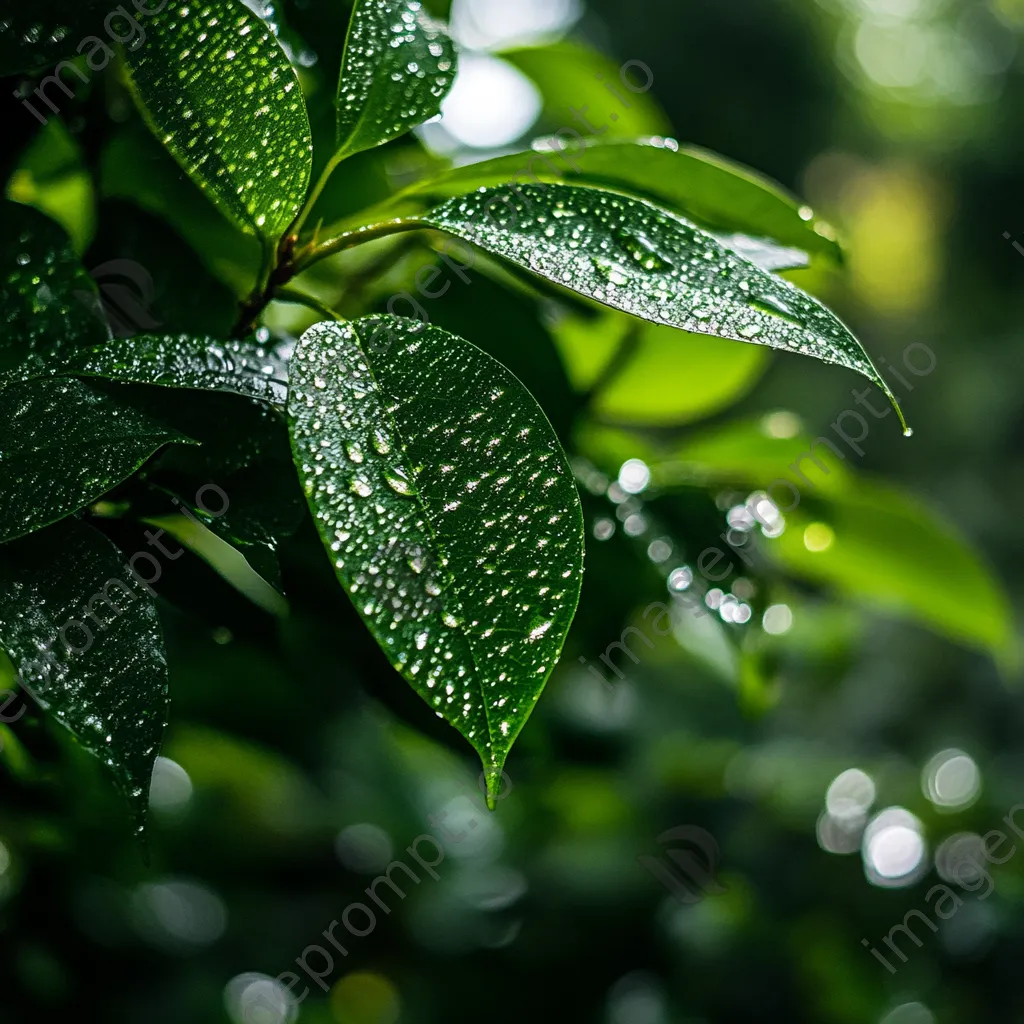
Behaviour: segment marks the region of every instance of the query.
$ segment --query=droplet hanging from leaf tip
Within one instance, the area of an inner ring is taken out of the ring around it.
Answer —
[[[495,764],[484,764],[484,772],[486,780],[486,801],[488,809],[492,812],[496,810],[497,800],[502,788],[503,774],[501,767]]]

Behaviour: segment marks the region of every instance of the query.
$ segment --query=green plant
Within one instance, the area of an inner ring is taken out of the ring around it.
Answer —
[[[343,318],[316,295],[325,274],[372,281],[402,259],[391,238],[415,232],[439,249],[450,235],[484,253],[489,276],[563,310],[552,331],[588,402],[647,344],[675,361],[665,327],[681,340],[702,334],[804,355],[855,370],[895,398],[856,338],[825,306],[778,273],[839,252],[827,231],[772,183],[710,154],[657,140],[557,142],[536,153],[425,173],[405,188],[324,225],[321,212],[335,173],[350,159],[392,141],[437,114],[457,71],[454,45],[412,0],[356,0],[341,64],[333,139],[315,182],[313,134],[298,74],[272,27],[235,0],[173,3],[146,18],[147,40],[122,53],[127,85],[147,125],[227,221],[210,229],[201,255],[236,292],[237,306],[221,331],[116,338],[75,294],[95,291],[64,231],[44,214],[18,202],[6,202],[0,346],[0,484],[6,501],[0,520],[0,642],[37,701],[108,765],[142,817],[148,774],[167,718],[168,672],[153,599],[163,535],[176,529],[154,510],[153,495],[172,495],[184,514],[240,550],[269,583],[278,586],[275,550],[300,524],[284,433],[314,522],[342,587],[396,670],[480,755],[491,791],[562,650],[576,608],[583,573],[584,521],[570,463],[546,414],[516,376],[480,348],[433,325],[384,313]],[[976,587],[986,595],[986,625],[963,636],[997,650],[1007,642],[1003,600],[979,568]],[[287,303],[308,306],[318,317],[289,352],[265,325],[276,307]],[[161,528],[146,533],[147,550],[123,552],[94,525],[119,518]],[[622,435],[580,432],[578,451],[609,463]],[[230,393],[230,403],[179,405],[161,388]],[[760,442],[747,438],[728,479],[757,486],[759,469],[743,462]],[[363,264],[324,262],[366,244],[376,246]],[[613,353],[595,375],[586,364],[590,345]],[[648,462],[663,474],[682,457],[652,451]],[[899,522],[910,533],[929,517],[909,509]],[[940,541],[975,565],[956,539],[935,529]],[[643,403],[631,413],[618,402],[618,419],[644,422]],[[203,488],[214,487],[222,506],[208,509]],[[904,603],[928,606],[933,597],[914,593]],[[155,181],[147,205],[166,204]]]

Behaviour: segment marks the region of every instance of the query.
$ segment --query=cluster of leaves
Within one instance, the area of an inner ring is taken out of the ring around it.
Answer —
[[[659,138],[586,143],[570,160],[551,142],[532,152],[434,172],[326,228],[318,215],[342,162],[393,141],[438,114],[458,68],[454,45],[415,0],[355,0],[340,66],[332,142],[316,153],[299,74],[277,29],[237,0],[171,3],[147,18],[147,40],[121,54],[128,88],[147,126],[224,218],[223,231],[202,256],[238,294],[237,323],[215,337],[200,333],[115,338],[82,296],[98,297],[63,229],[35,208],[6,201],[0,272],[0,489],[0,643],[37,701],[107,764],[139,809],[167,716],[167,669],[151,591],[124,552],[94,525],[98,514],[152,521],[155,495],[167,495],[239,551],[268,582],[280,588],[275,549],[302,521],[286,478],[294,467],[329,559],[358,613],[398,673],[479,752],[491,788],[558,659],[576,608],[583,573],[584,519],[569,460],[545,412],[514,374],[478,347],[438,327],[388,314],[344,319],[315,297],[315,282],[344,250],[413,231],[433,243],[451,235],[487,254],[494,277],[569,310],[552,329],[574,384],[598,395],[597,411],[647,423],[673,420],[677,404],[627,409],[608,370],[626,338],[643,360],[699,374],[682,342],[701,335],[807,355],[859,372],[891,394],[859,342],[834,314],[779,273],[838,253],[827,231],[774,185],[713,155]],[[81,39],[93,10],[85,5],[42,50],[9,45],[16,26],[0,34],[7,73],[67,57],[59,42]],[[321,318],[297,340],[275,336],[263,322],[284,302],[306,304]],[[194,417],[164,388],[230,394],[209,417]],[[998,647],[1004,611],[994,596],[986,628],[963,638]],[[211,482],[228,496],[230,512],[214,516],[196,495]],[[728,482],[758,484],[747,457]],[[617,446],[607,439],[589,454],[605,461]],[[160,210],[160,186],[150,182],[149,208]],[[116,158],[110,157],[109,190],[117,195]]]

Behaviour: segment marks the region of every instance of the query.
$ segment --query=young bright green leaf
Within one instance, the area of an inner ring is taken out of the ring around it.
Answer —
[[[62,228],[37,210],[14,202],[5,201],[0,204],[5,230],[0,250],[0,384],[44,370],[57,351],[97,345],[109,337],[109,330],[99,313],[98,296],[92,279],[87,275]]]
[[[173,336],[140,335],[127,339],[116,339],[96,348],[77,350],[62,365],[61,371],[78,376],[94,376],[126,383],[154,384],[170,387],[235,393],[283,408],[287,389],[287,361],[272,347],[252,338],[228,340],[183,335]]]
[[[294,218],[306,196],[312,160],[310,125],[296,72],[268,25],[238,0],[202,0],[198,3],[173,3],[147,20],[147,43],[125,53],[132,88],[147,123],[191,177],[241,230],[275,243]]]
[[[1008,672],[1020,661],[1013,615],[1005,590],[991,569],[965,539],[933,510],[895,487],[858,478],[856,487],[841,499],[817,508],[800,507],[786,515],[786,530],[780,537],[765,542],[767,552],[795,575],[827,585],[885,611],[909,617],[954,640],[990,651]]]
[[[608,189],[650,200],[715,233],[721,243],[752,259],[754,239],[770,239],[801,252],[826,255],[837,262],[843,258],[833,230],[771,180],[746,167],[696,146],[679,146],[674,140],[656,137],[624,142],[605,142],[589,139],[583,149],[574,138],[539,140],[534,151],[500,157],[459,167],[410,187],[401,195],[436,200],[506,183],[560,183]],[[753,258],[764,269],[783,269],[777,258],[775,267]]]
[[[157,450],[170,442],[191,443],[189,438],[74,380],[34,380],[12,385],[3,391],[0,403],[0,493],[4,498],[0,516],[0,544],[55,522],[90,503],[135,472]]]
[[[728,340],[638,321],[609,311],[598,317],[585,318],[569,313],[558,318],[550,329],[575,389],[590,394],[590,408],[598,417],[623,424],[653,426],[677,425],[698,420],[732,404],[751,389],[767,367],[769,354],[763,347],[731,344]]]
[[[579,500],[566,459],[542,410],[514,376],[468,342],[419,322],[384,316],[363,318],[353,325],[325,323],[313,326],[301,338],[294,357],[288,406],[294,458],[322,539],[344,588],[394,666],[436,711],[464,735],[480,755],[492,794],[500,787],[502,765],[555,664],[577,604],[582,572],[583,530]]]
[[[450,200],[419,218],[422,222],[458,236],[566,288],[650,322],[807,355],[857,371],[881,387],[898,411],[896,399],[853,334],[824,305],[789,283],[728,251],[706,232],[680,217],[645,201],[598,190],[555,184],[487,189]]]
[[[430,18],[418,0],[355,0],[342,62],[337,94],[336,159],[381,145],[401,135],[436,115],[455,77],[457,61],[455,47],[439,25]]]
[[[30,537],[0,546],[0,645],[9,655],[27,692],[111,772],[118,788],[129,800],[139,832],[143,828],[151,773],[168,715],[167,667],[161,630],[152,597],[111,542],[96,530],[80,521],[66,520]]]

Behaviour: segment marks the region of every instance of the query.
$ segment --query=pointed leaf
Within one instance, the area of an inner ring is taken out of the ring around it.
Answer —
[[[558,657],[577,604],[582,570],[583,529],[579,501],[566,459],[543,412],[522,385],[496,361],[468,343],[434,327],[387,316],[366,318],[353,325],[318,324],[303,334],[294,357],[288,409],[294,458],[322,539],[344,588],[392,663],[431,706],[466,737],[480,755],[493,792],[511,745],[533,708]]]
[[[102,760],[129,801],[141,832],[152,769],[167,719],[168,700],[167,667],[161,630],[153,601],[112,543],[96,530],[77,520],[66,520],[38,534],[0,547],[0,645],[9,655],[26,690],[92,754]]]
[[[0,248],[0,304],[2,311],[0,325],[0,387],[6,381],[22,379],[46,368],[56,351],[100,344],[108,337],[108,330],[99,312],[98,297],[93,280],[87,275],[64,230],[55,222],[36,210],[18,203],[3,201],[0,206],[5,228]]]
[[[679,216],[644,201],[594,189],[553,184],[483,189],[471,195],[449,200],[420,218],[422,222],[458,236],[558,284],[647,321],[808,355],[855,370],[879,385],[898,409],[896,400],[856,338],[841,321],[816,300],[783,279],[762,270],[724,248],[707,233]]]
[[[456,73],[456,51],[450,39],[417,0],[356,0],[351,17],[338,86],[336,146],[339,154],[350,155],[389,142],[436,115]]]
[[[291,222],[305,198],[309,180],[312,149],[309,121],[296,72],[267,24],[238,0],[204,0],[194,4],[170,4],[147,21],[147,44],[125,52],[132,87],[147,123],[187,172],[223,212],[243,230],[274,243]]]
[[[283,408],[287,389],[287,362],[273,347],[254,338],[227,340],[187,335],[168,336],[140,335],[127,339],[117,339],[95,348],[77,351],[61,366],[61,372],[77,375],[99,377],[126,383],[154,384],[170,387],[235,393]]]
[[[699,147],[679,145],[672,140],[657,137],[625,142],[587,141],[585,149],[559,140],[538,140],[534,151],[504,156],[459,167],[410,187],[402,195],[438,200],[509,182],[560,183],[608,189],[648,199],[717,234],[721,242],[748,258],[752,257],[737,245],[752,245],[755,239],[770,239],[804,253],[823,253],[838,262],[843,258],[833,229],[774,182],[751,169]],[[782,269],[782,264],[771,268],[754,259],[764,269]],[[729,235],[741,237],[730,242]]]
[[[35,380],[9,386],[0,400],[0,493],[4,498],[0,519],[0,543],[39,530],[88,504],[134,473],[157,449],[170,442],[191,443],[186,436],[166,427],[75,380]]]

